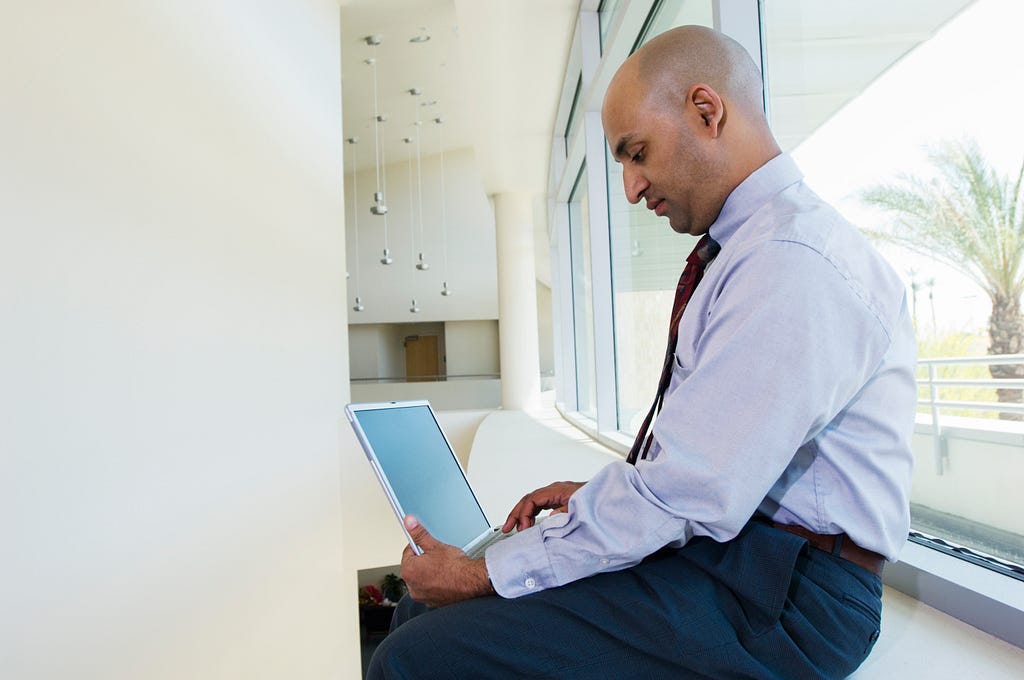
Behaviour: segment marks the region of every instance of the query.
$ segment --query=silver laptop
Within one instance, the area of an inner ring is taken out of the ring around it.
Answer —
[[[490,544],[506,536],[499,526],[492,526],[488,521],[451,447],[427,401],[398,401],[381,403],[348,404],[346,414],[381,484],[410,544],[418,555],[422,553],[405,528],[401,518],[408,514],[416,516],[431,535],[442,542],[460,547],[471,557],[480,557]]]

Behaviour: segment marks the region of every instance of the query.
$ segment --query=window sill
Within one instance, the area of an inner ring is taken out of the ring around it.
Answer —
[[[1024,648],[1024,583],[1009,577],[916,543],[908,541],[904,548],[899,562],[886,566],[883,581],[888,585],[930,606],[1018,647]]]
[[[563,403],[557,402],[554,406],[562,418],[591,438],[612,451],[626,457],[632,445],[632,439],[620,432],[598,432],[596,421],[577,412],[571,412],[566,409]]]

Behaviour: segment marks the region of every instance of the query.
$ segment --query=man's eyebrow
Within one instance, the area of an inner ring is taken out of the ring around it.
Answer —
[[[632,134],[621,137],[615,147],[614,156],[617,160],[626,154],[626,147],[631,140],[633,136]]]

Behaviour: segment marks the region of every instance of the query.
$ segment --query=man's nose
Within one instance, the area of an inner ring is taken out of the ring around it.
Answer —
[[[643,195],[649,185],[639,172],[624,168],[623,175],[624,189],[627,200],[632,204],[638,203],[643,197]]]

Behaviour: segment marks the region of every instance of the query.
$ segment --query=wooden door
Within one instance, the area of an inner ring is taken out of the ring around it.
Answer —
[[[439,372],[438,347],[438,336],[408,336],[405,341],[406,373],[406,381],[411,382],[437,381]]]

